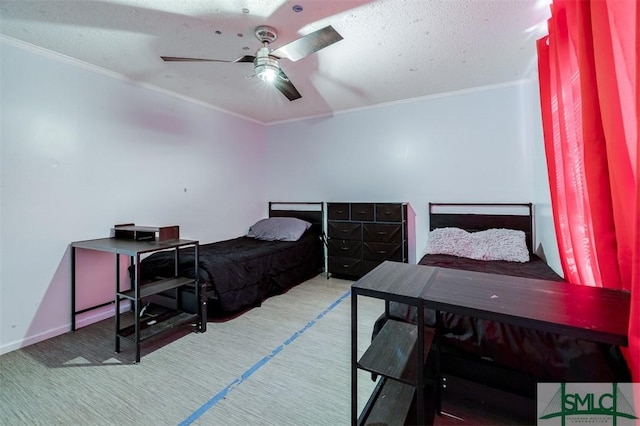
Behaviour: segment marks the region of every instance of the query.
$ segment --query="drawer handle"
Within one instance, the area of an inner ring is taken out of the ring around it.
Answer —
[[[385,254],[388,252],[385,250],[380,250],[376,252],[379,254]]]
[[[343,266],[343,268],[349,268],[350,265],[349,264],[345,264],[341,266]]]
[[[340,232],[346,233],[349,232],[347,229],[340,229]]]
[[[365,214],[368,212],[366,211],[360,211],[357,213],[361,214]]]
[[[337,213],[341,214],[342,212],[343,214],[343,210],[338,210]]]
[[[345,251],[349,250],[349,248],[347,247],[340,247],[340,250]]]
[[[383,214],[388,215],[392,214],[391,213],[390,211],[387,211]]]
[[[377,235],[387,235],[387,232],[383,231],[379,231],[378,233],[377,231]]]

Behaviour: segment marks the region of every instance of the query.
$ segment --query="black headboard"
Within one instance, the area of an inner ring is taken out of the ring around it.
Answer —
[[[527,245],[531,254],[534,254],[533,239],[534,232],[533,221],[533,203],[429,203],[429,224],[430,230],[447,227],[455,227],[471,232],[481,231],[493,228],[504,228],[521,230],[525,233]]]
[[[304,220],[311,223],[313,228],[319,233],[322,233],[324,217],[324,202],[269,202],[269,217],[293,217]]]

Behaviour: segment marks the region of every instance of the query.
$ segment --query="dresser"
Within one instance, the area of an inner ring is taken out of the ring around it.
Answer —
[[[408,263],[415,263],[415,214],[410,204],[405,202],[394,203],[384,202],[327,202],[328,269],[328,274],[353,279],[360,278],[386,260]]]

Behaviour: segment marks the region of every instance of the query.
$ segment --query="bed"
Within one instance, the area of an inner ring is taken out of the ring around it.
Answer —
[[[443,312],[440,316],[442,328],[440,367],[444,377],[450,376],[486,385],[534,399],[537,382],[622,382],[630,380],[629,372],[617,346],[595,343],[546,332]],[[418,263],[423,265],[458,269],[519,277],[558,281],[565,281],[549,267],[544,260],[537,256],[534,249],[533,206],[529,204],[487,204],[429,203],[429,234],[426,253]],[[389,309],[392,318],[416,323],[416,309],[399,303],[391,302]],[[499,251],[484,243],[484,239],[494,237],[495,230],[502,230]],[[425,324],[435,327],[436,313],[432,310],[425,310]],[[376,322],[373,333],[377,334],[386,319],[383,314]],[[517,238],[517,248],[505,250],[503,246],[510,246],[512,236]],[[504,252],[509,260],[485,260],[503,258]]]
[[[323,226],[324,208],[322,202],[270,202],[268,218],[262,219],[251,226],[247,234],[232,239],[200,245],[198,274],[202,301],[196,301],[193,290],[183,289],[180,294],[168,293],[146,301],[152,304],[175,309],[179,303],[181,309],[192,312],[202,309],[205,325],[207,317],[227,318],[261,304],[268,297],[282,293],[322,272],[324,264]],[[172,276],[174,272],[174,256],[167,252],[157,252],[142,260],[140,269],[142,281]],[[179,275],[194,278],[194,248],[180,249],[178,265]]]

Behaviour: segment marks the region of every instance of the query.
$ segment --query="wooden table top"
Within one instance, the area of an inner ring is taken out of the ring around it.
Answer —
[[[625,291],[570,284],[565,282],[551,281],[427,266],[406,264],[386,261],[354,284],[361,294],[369,294],[379,298],[389,293],[397,293],[400,298],[420,298],[424,307],[546,331],[597,342],[627,346],[628,342],[627,336],[630,307],[630,293]]]
[[[414,265],[403,263],[386,261],[370,272],[361,278],[352,285],[352,290],[359,294],[407,303],[414,305],[421,304],[424,297],[438,268],[425,266],[422,266],[418,268]]]
[[[145,240],[141,241],[130,239],[112,238],[105,238],[72,242],[71,246],[75,248],[79,248],[134,256],[138,254],[190,245],[195,245],[199,241],[183,239],[170,240],[161,242]]]
[[[432,308],[556,333],[598,342],[616,344],[626,346],[630,306],[630,293],[624,291],[571,284],[563,282],[534,279],[442,268],[438,268],[437,274],[425,298],[425,305]]]

